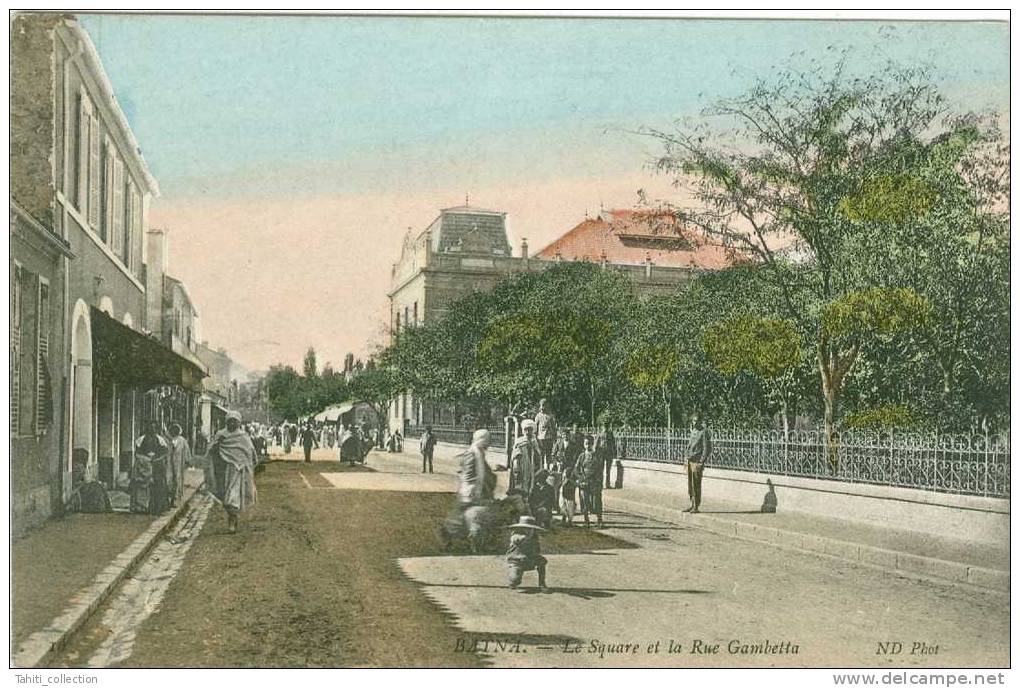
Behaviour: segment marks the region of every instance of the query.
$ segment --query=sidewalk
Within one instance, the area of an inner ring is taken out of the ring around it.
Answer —
[[[140,561],[185,511],[204,480],[200,470],[189,469],[185,477],[185,492],[181,505],[159,516],[115,512],[102,514],[70,514],[65,517],[51,520],[12,544],[12,665],[24,668],[39,666],[79,628],[118,584]]]
[[[603,491],[603,502],[606,509],[638,515],[670,523],[688,525],[727,536],[763,542],[778,546],[837,558],[914,576],[944,579],[956,583],[1005,592],[1009,591],[1009,551],[1007,542],[1000,548],[970,543],[949,537],[944,538],[925,536],[914,532],[873,526],[796,512],[761,513],[760,505],[720,501],[707,494],[699,514],[686,513],[686,485],[677,486],[676,490],[655,490],[627,487],[625,479],[624,489]],[[435,468],[445,472],[457,471],[456,456],[464,450],[463,446],[439,442],[435,454]],[[404,457],[421,462],[416,440],[407,440]],[[490,464],[506,465],[505,452],[490,450]],[[499,472],[501,486],[505,487],[507,473]]]

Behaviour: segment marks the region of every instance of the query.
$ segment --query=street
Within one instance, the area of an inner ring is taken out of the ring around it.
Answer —
[[[206,496],[199,496],[192,511],[106,603],[54,662],[54,666],[388,667],[423,666],[571,667],[994,666],[1008,665],[1009,609],[1006,595],[909,578],[876,569],[613,512],[606,513],[606,530],[559,529],[542,537],[542,548],[549,561],[549,594],[539,594],[534,573],[526,574],[522,593],[506,588],[502,556],[442,552],[434,530],[452,503],[456,477],[450,471],[422,476],[417,455],[371,452],[365,466],[341,467],[324,448],[306,465],[297,451],[271,463],[258,478],[258,504],[242,516],[240,534],[228,535],[223,511]]]

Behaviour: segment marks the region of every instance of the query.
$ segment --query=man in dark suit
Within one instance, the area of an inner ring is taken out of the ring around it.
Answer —
[[[712,451],[711,435],[704,417],[695,415],[692,424],[692,431],[685,455],[687,466],[688,488],[691,505],[684,511],[698,514],[701,501],[701,488],[703,471]]]
[[[428,473],[433,473],[433,460],[434,450],[436,443],[436,438],[431,426],[426,426],[425,431],[421,437],[420,442],[423,464],[422,473],[426,473],[426,465]]]

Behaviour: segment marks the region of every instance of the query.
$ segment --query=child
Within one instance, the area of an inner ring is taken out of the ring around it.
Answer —
[[[537,525],[535,518],[531,516],[521,516],[518,523],[510,526],[511,531],[510,542],[506,555],[507,570],[509,587],[513,589],[521,590],[520,585],[525,572],[537,569],[539,588],[543,592],[548,592],[546,585],[546,573],[547,559],[541,555],[539,533],[546,530]]]
[[[564,525],[571,526],[573,517],[575,512],[576,484],[574,477],[574,473],[572,469],[565,469],[562,475],[562,480],[560,492],[560,506],[561,520]]]
[[[560,500],[559,496],[562,482],[562,466],[555,458],[551,458],[548,468],[549,476],[552,480],[548,483],[553,486],[554,494],[554,502],[551,513],[556,514],[560,513],[559,504]]]
[[[586,529],[590,527],[589,514],[593,512],[597,515],[597,528],[603,528],[602,503],[602,497],[603,463],[602,456],[594,450],[594,438],[590,435],[585,437],[584,449],[578,459],[574,473],[576,481],[581,493],[581,506]]]
[[[556,480],[546,469],[541,469],[535,475],[535,485],[529,497],[529,505],[530,511],[540,526],[547,529],[551,528],[552,512],[557,500],[557,493],[554,486]]]

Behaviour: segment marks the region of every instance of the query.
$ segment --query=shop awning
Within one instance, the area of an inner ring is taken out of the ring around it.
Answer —
[[[315,415],[314,418],[317,422],[336,422],[344,414],[354,408],[355,403],[347,403],[329,407],[320,413]]]
[[[94,370],[100,379],[125,384],[147,387],[159,385],[178,385],[188,390],[202,392],[202,380],[208,374],[201,364],[178,355],[155,339],[146,336],[119,322],[105,313],[93,307],[91,313]]]

